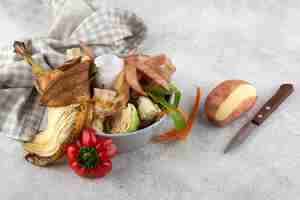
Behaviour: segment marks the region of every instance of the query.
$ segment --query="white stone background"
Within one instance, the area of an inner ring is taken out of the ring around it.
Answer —
[[[131,9],[146,20],[149,30],[149,35],[143,46],[145,53],[166,53],[173,59],[179,69],[174,78],[178,86],[184,90],[183,108],[190,110],[196,85],[203,87],[206,95],[219,82],[226,79],[246,79],[256,86],[259,98],[256,107],[241,119],[224,129],[215,128],[208,124],[201,113],[191,135],[187,141],[168,145],[158,145],[150,144],[135,152],[121,155],[115,159],[112,173],[103,179],[92,180],[80,178],[73,174],[65,164],[49,168],[41,168],[35,167],[24,161],[20,145],[2,136],[0,140],[0,199],[66,199],[104,199],[181,200],[185,199],[264,200],[292,200],[299,199],[300,191],[300,118],[298,82],[300,75],[300,0],[180,0],[148,1],[134,0],[126,1],[118,0],[96,1],[97,4]],[[47,33],[50,15],[40,0],[0,0],[0,43],[22,37],[39,36]],[[268,99],[281,83],[287,81],[294,82],[296,88],[295,93],[255,133],[247,142],[236,151],[225,155],[221,154],[225,145],[242,124],[252,117],[257,109]]]

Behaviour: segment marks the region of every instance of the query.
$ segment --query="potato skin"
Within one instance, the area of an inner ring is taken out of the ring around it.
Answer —
[[[245,81],[241,80],[228,80],[221,83],[209,93],[205,103],[205,112],[208,120],[213,124],[220,127],[223,127],[240,117],[242,114],[248,111],[255,105],[256,101],[256,95],[254,96],[248,96],[250,97],[244,99],[237,105],[235,105],[235,108],[226,119],[222,120],[220,120],[216,119],[216,114],[221,105],[239,86],[244,85],[251,85],[251,84]]]

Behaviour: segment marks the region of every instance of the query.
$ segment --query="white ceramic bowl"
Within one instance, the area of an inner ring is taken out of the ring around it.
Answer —
[[[107,138],[111,138],[116,145],[118,149],[119,152],[123,153],[135,150],[145,145],[150,141],[152,137],[163,133],[169,129],[167,128],[170,128],[172,124],[171,120],[167,116],[162,118],[158,121],[151,125],[143,129],[138,130],[134,132],[128,133],[113,134],[97,133],[99,135]]]

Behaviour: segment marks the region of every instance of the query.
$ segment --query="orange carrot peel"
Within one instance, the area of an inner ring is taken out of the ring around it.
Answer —
[[[157,136],[152,139],[153,142],[158,143],[163,143],[181,140],[185,140],[189,135],[196,120],[200,106],[202,94],[202,92],[201,88],[198,87],[197,89],[197,93],[192,111],[189,116],[188,120],[187,121],[187,125],[184,129],[180,131],[175,131],[177,130],[173,129],[161,135]]]

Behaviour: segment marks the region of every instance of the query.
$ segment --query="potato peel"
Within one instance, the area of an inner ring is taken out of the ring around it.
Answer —
[[[125,68],[125,76],[126,80],[128,83],[132,88],[133,89],[141,95],[144,96],[146,96],[146,92],[143,89],[139,82],[137,72],[136,67],[132,65],[126,65]]]
[[[170,76],[172,73],[172,71],[175,71],[175,66],[172,65],[172,70],[166,70],[160,66],[166,65],[170,65],[171,62],[169,60],[164,54],[152,57],[143,55],[132,55],[128,57],[125,58],[125,62],[126,66],[131,66],[131,68],[129,68],[125,71],[128,71],[127,76],[126,74],[127,79],[126,79],[131,88],[133,89],[140,94],[145,95],[139,83],[136,82],[140,81],[138,79],[139,75],[143,75],[152,81],[166,89],[169,89],[169,80]],[[137,70],[137,75],[134,74],[134,70]]]

